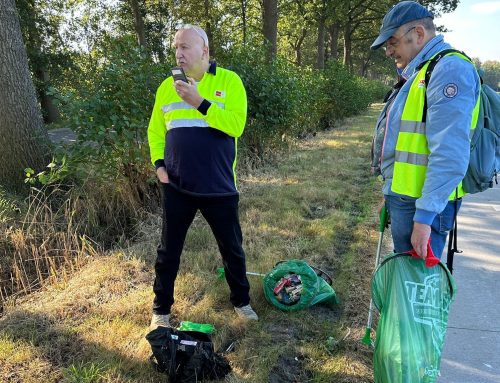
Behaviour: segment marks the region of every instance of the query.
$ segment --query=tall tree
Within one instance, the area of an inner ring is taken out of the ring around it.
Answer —
[[[28,65],[27,53],[23,42],[15,0],[0,0],[0,97],[1,101],[0,106],[0,161],[0,184],[10,190],[21,190],[24,176],[23,169],[27,167],[42,169],[48,162],[48,137],[42,119]]]
[[[31,71],[33,75],[45,122],[50,123],[57,121],[59,117],[59,113],[49,89],[52,85],[50,67],[54,65],[56,61],[65,61],[60,48],[52,48],[51,46],[63,46],[58,37],[58,31],[60,19],[57,14],[62,6],[59,1],[41,0],[15,0],[19,14],[21,26],[22,36],[26,46]]]
[[[484,73],[483,76],[484,83],[492,87],[495,91],[500,91],[500,61],[486,61],[480,66]]]
[[[263,33],[267,47],[267,51],[268,57],[271,61],[276,57],[277,49],[277,35],[278,13],[278,0],[263,0]]]
[[[138,0],[130,0],[130,4],[134,17],[134,24],[135,30],[137,37],[139,46],[142,48],[146,48],[146,38],[143,17],[139,4]]]

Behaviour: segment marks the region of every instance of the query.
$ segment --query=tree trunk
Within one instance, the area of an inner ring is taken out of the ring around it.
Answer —
[[[351,31],[350,24],[348,21],[344,29],[344,53],[343,62],[346,67],[350,70],[352,69],[352,46]]]
[[[329,30],[330,38],[330,56],[332,60],[337,60],[338,56],[338,43],[340,30],[340,26],[339,23],[335,23],[330,26]]]
[[[146,41],[144,23],[142,13],[141,13],[139,5],[138,0],[130,0],[130,4],[133,12],[134,18],[134,25],[137,36],[139,46],[142,48],[146,48]]]
[[[241,0],[241,8],[242,16],[241,14],[242,20],[242,29],[243,41],[243,45],[246,45],[247,39],[247,7],[248,5],[247,0]]]
[[[210,54],[212,57],[216,57],[215,46],[215,44],[213,44],[213,36],[211,20],[210,4],[209,0],[204,0],[204,8],[206,24],[205,25],[205,31],[207,35],[209,43],[210,49]]]
[[[303,42],[307,34],[307,29],[303,27],[302,31],[302,35],[298,38],[296,43],[293,47],[295,51],[296,59],[296,65],[301,67],[302,63],[302,54],[301,50]]]
[[[42,170],[48,163],[48,136],[43,124],[34,86],[30,75],[26,50],[22,38],[15,0],[0,0],[0,101],[0,157],[0,184],[9,190],[18,191],[23,190],[24,169],[30,167],[36,170]]]
[[[59,111],[54,102],[54,98],[48,94],[47,89],[50,83],[49,72],[45,67],[41,67],[36,70],[36,76],[40,82],[39,94],[41,106],[43,112],[43,118],[45,123],[48,124],[55,122],[59,119]]]
[[[359,75],[362,77],[367,77],[369,66],[370,68],[370,63],[372,55],[373,50],[370,50],[366,56],[361,60],[361,64],[359,72]]]
[[[325,60],[325,20],[322,16],[318,21],[318,30],[317,53],[317,62],[316,66],[319,70],[324,68]]]
[[[263,0],[263,33],[265,41],[267,45],[267,55],[269,60],[271,61],[275,59],[277,52],[277,31],[278,15],[277,0]]]

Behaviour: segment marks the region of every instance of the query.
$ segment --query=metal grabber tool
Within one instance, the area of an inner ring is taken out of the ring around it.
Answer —
[[[380,212],[380,217],[379,236],[377,249],[375,261],[375,270],[379,263],[380,259],[381,249],[383,241],[383,235],[386,227],[388,226],[389,216],[388,212],[385,206],[383,206]],[[364,336],[361,341],[364,344],[369,346],[372,345],[371,335],[373,315],[373,311],[374,307],[372,298],[370,298],[369,310],[367,324]]]

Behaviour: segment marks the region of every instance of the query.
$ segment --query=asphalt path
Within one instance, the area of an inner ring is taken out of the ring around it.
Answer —
[[[500,383],[500,185],[479,194],[465,196],[458,218],[458,247],[464,253],[454,255],[453,274],[458,290],[456,299],[450,310],[447,333],[441,363],[441,376],[437,383]]]

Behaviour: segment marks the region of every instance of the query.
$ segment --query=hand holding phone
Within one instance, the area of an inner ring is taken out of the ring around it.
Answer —
[[[185,73],[182,67],[173,67],[171,71],[172,71],[172,75],[174,80],[174,82],[178,80],[185,81],[183,82],[189,83],[189,82]]]

